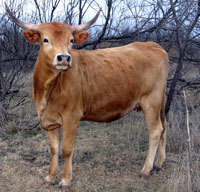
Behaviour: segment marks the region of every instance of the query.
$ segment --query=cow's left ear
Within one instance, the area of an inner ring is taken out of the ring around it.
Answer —
[[[87,31],[81,30],[83,31],[77,31],[73,32],[74,40],[74,44],[80,44],[84,42],[86,39],[87,41],[88,36],[89,38],[89,33]]]
[[[26,29],[25,31],[24,29],[23,35],[25,38],[27,40],[32,43],[40,43],[40,33],[38,31],[30,29]]]

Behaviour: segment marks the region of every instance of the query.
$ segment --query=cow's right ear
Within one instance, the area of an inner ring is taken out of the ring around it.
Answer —
[[[23,35],[27,41],[28,41],[35,44],[36,43],[40,43],[40,33],[38,31],[30,29],[25,29],[23,33]]]

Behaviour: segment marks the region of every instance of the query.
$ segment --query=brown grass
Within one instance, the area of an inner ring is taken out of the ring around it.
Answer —
[[[147,141],[144,142],[143,135],[146,139],[145,128],[144,123],[141,128],[141,122],[137,120],[139,123],[129,124],[132,121],[133,115],[121,121],[111,124],[107,124],[85,123],[85,125],[80,127],[78,133],[76,147],[73,160],[73,171],[74,175],[72,185],[70,191],[140,191],[154,191],[163,186],[167,178],[173,170],[174,164],[174,156],[170,161],[171,154],[168,155],[168,159],[164,166],[164,170],[158,173],[153,173],[149,180],[143,180],[138,177],[139,170],[141,169],[145,159],[146,153],[145,149],[146,147]],[[41,131],[35,136],[25,138],[24,133],[20,131],[15,135],[6,140],[1,139],[0,144],[2,150],[0,155],[1,173],[0,187],[1,191],[58,191],[58,186],[56,185],[44,190],[41,186],[43,179],[47,175],[49,161],[50,157],[49,152],[49,147],[47,137],[45,132]],[[61,156],[60,161],[60,165],[59,174],[56,180],[57,185],[61,177],[61,173],[63,166],[63,160]],[[143,114],[138,114],[134,118],[139,120]]]

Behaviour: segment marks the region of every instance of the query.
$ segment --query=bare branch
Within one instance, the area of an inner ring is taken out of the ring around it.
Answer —
[[[60,2],[60,0],[56,0],[54,4],[53,5],[53,0],[52,3],[52,8],[50,16],[50,22],[54,21],[53,20],[54,13]]]
[[[108,4],[107,7],[108,5],[108,10],[105,24],[101,34],[98,39],[96,43],[94,44],[93,48],[94,50],[99,42],[100,42],[104,35],[106,31],[107,26],[110,18],[110,14],[112,5],[112,0],[108,0]]]
[[[38,3],[37,0],[34,0],[36,7],[38,11],[40,22],[40,23],[44,23],[42,21],[42,18],[40,8]]]

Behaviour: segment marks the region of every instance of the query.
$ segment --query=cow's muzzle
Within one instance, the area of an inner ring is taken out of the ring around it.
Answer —
[[[56,69],[61,70],[65,70],[71,67],[72,66],[71,62],[72,64],[72,60],[71,55],[67,54],[57,54],[54,59],[54,61],[53,65],[54,65]]]

